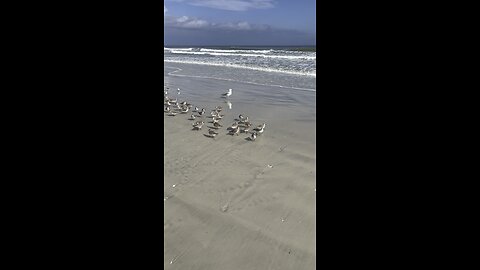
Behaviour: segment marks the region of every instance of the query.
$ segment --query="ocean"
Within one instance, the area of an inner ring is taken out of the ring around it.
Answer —
[[[176,76],[197,77],[228,80],[264,85],[275,86],[300,90],[312,91],[316,91],[316,49],[313,47],[164,47],[164,67],[174,69],[170,75]]]

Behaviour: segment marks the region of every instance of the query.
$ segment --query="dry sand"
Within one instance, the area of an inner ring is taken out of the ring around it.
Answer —
[[[316,269],[316,202],[315,131],[316,120],[315,105],[315,93],[274,87],[200,78],[173,77],[166,74],[165,79],[171,89],[169,96],[178,97],[179,101],[187,100],[200,108],[205,107],[208,115],[215,106],[222,106],[225,117],[221,121],[224,125],[216,139],[204,137],[209,128],[205,127],[200,131],[192,131],[192,121],[187,120],[190,114],[164,117],[164,269],[203,269],[207,270],[254,269]],[[230,136],[225,129],[241,114],[248,115],[254,126],[266,122],[265,133],[254,142],[246,140],[249,135]],[[233,95],[228,99],[232,104],[231,111],[220,95],[229,88],[233,88]],[[180,96],[174,90],[181,88]]]

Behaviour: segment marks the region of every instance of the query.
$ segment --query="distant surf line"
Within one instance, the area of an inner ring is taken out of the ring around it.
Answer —
[[[175,67],[170,67],[166,66],[166,68],[176,69],[173,71],[166,74],[170,76],[185,77],[195,78],[212,79],[219,80],[236,82],[250,84],[262,86],[269,86],[281,88],[285,88],[303,91],[312,92],[316,92],[316,89],[302,88],[293,87],[277,85],[268,84],[264,84],[252,82],[242,81],[232,79],[220,78],[204,76],[187,75],[181,74],[172,74],[177,72],[182,71],[182,69]]]
[[[193,51],[179,51],[171,50],[170,53],[175,54],[181,54],[202,55],[224,56],[231,56],[252,57],[274,58],[286,59],[297,60],[316,60],[316,56],[296,55],[270,55],[255,53],[241,53],[219,52],[209,52],[199,51],[201,52]]]
[[[305,73],[293,71],[281,70],[277,70],[266,68],[256,67],[252,67],[235,64],[221,63],[212,63],[191,61],[169,60],[165,60],[164,58],[164,62],[171,63],[187,64],[202,65],[215,66],[224,67],[239,68],[258,71],[268,72],[281,73],[293,75],[312,77],[316,78],[316,74],[309,73]]]

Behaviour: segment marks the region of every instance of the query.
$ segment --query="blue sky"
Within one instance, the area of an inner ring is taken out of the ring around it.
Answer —
[[[237,45],[277,45],[281,46],[292,45],[315,45],[316,31],[316,0],[164,0],[164,37],[165,45],[226,45],[230,46]]]

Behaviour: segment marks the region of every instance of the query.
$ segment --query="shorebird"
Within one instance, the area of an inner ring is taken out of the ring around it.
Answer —
[[[224,115],[222,115],[216,112],[212,112],[211,115],[210,119],[211,118],[213,118],[222,119]]]
[[[179,96],[180,92],[180,88],[177,88],[177,93]]]
[[[183,108],[185,109],[181,109],[181,113],[184,114],[188,112],[189,110],[189,108],[187,107]]]
[[[239,122],[240,124],[244,124],[249,123],[249,117],[247,116],[239,115]]]
[[[259,135],[263,134],[264,130],[264,127],[263,127],[260,129],[255,130],[258,132],[255,132]]]
[[[170,112],[171,111],[170,106],[171,105],[167,105],[165,109],[164,108],[164,112]]]
[[[233,125],[232,123],[231,129],[235,129],[238,128],[238,122],[235,121]]]
[[[193,129],[196,130],[201,130],[202,126],[203,128],[204,123],[203,121],[199,121],[193,124]]]
[[[264,123],[261,125],[257,126],[254,130],[258,131],[262,129],[263,130],[265,128],[266,124]]]
[[[199,112],[197,113],[201,116],[203,116],[205,113],[205,108],[201,108],[203,109]]]
[[[213,136],[218,135],[218,132],[217,132],[213,130],[209,129],[208,131],[210,135],[215,135]]]
[[[190,115],[192,116],[188,119],[191,120],[195,120],[195,115],[193,114]]]
[[[230,130],[229,134],[232,135],[237,135],[238,137],[239,133],[240,130],[238,126],[235,128]]]
[[[222,119],[224,115],[222,115],[218,113],[215,117],[215,118],[220,119]]]
[[[218,122],[214,122],[213,124],[213,128],[217,129],[223,126]]]
[[[222,97],[226,98],[227,97],[231,96],[232,94],[232,89],[229,89],[227,93],[222,94]]]
[[[251,142],[252,141],[256,141],[255,140],[257,136],[257,133],[255,132],[253,132],[250,137]]]

